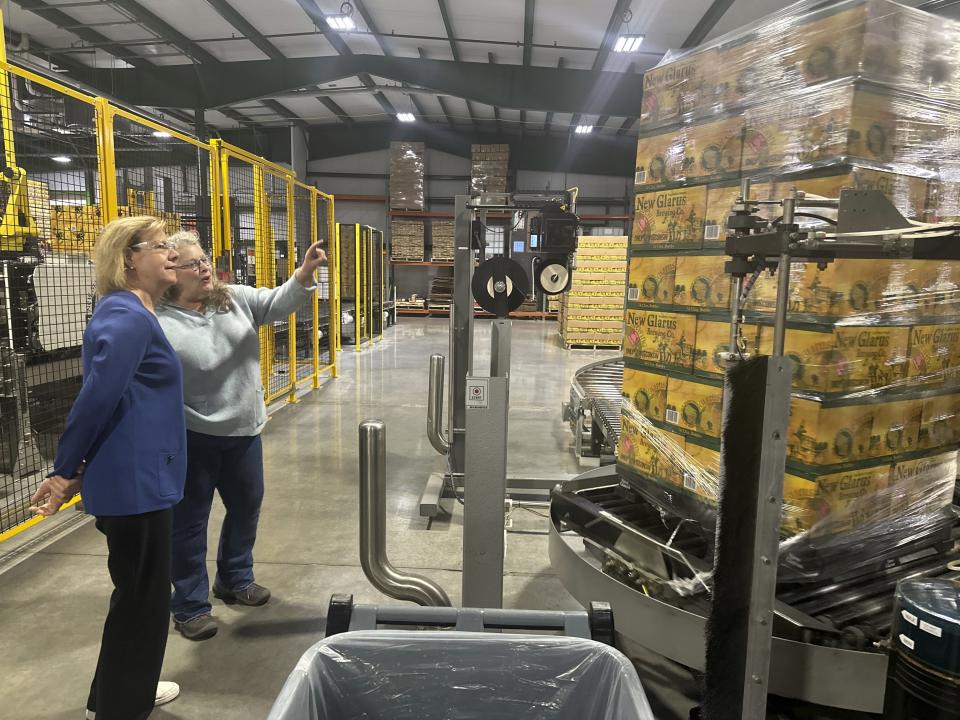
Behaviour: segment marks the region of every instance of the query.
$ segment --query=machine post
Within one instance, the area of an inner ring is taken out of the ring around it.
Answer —
[[[393,567],[386,555],[386,431],[384,422],[380,420],[364,420],[359,427],[359,480],[360,524],[359,537],[361,565],[367,578],[380,591],[396,599],[416,602],[421,605],[450,606],[450,601],[445,591],[436,583],[428,578],[413,574],[402,574]]]
[[[470,441],[466,447],[466,479],[464,490],[462,605],[467,607],[501,608],[503,600],[503,575],[505,544],[504,534],[507,462],[508,377],[468,377],[465,386],[467,391],[466,428]]]
[[[471,287],[474,265],[474,256],[472,244],[472,211],[467,207],[469,196],[457,195],[455,201],[455,232],[454,289],[450,314],[451,329],[449,355],[450,359],[449,418],[450,428],[447,436],[450,448],[450,469],[454,477],[461,477],[464,471],[465,439],[465,382],[473,367],[473,343],[474,303]]]
[[[494,377],[509,377],[510,367],[511,339],[512,323],[509,319],[502,319],[493,320],[491,332],[491,356],[490,375]]]

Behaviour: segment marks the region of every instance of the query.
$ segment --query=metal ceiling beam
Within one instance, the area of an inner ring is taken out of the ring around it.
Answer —
[[[159,36],[161,40],[172,44],[188,56],[201,63],[218,63],[218,59],[213,55],[158,16],[134,0],[110,0],[111,4],[124,9],[142,25]]]
[[[501,120],[500,108],[495,104],[493,107],[497,131],[502,134],[503,132],[503,128]],[[488,52],[488,59],[491,64],[496,64],[496,60],[494,55],[492,52]]]
[[[355,124],[355,120],[347,113],[332,99],[326,96],[319,95],[315,98],[320,102],[336,116],[338,120],[350,128]]]
[[[523,57],[522,64],[525,66],[531,66],[533,35],[535,7],[535,0],[525,0],[524,7],[523,51]]]
[[[714,0],[703,16],[688,36],[681,46],[681,48],[687,48],[694,47],[702,43],[727,11],[731,7],[735,0]]]
[[[500,64],[478,63],[373,55],[351,55],[219,63],[215,65],[169,65],[152,68],[149,74],[126,69],[112,71],[104,89],[132,104],[176,106],[192,109],[198,106],[215,107],[266,97],[298,88],[328,83],[364,73],[432,90],[442,94],[502,107],[539,111],[580,112],[626,117],[636,114],[642,93],[642,75]]]
[[[547,112],[543,129],[545,134],[549,134],[551,127],[552,120],[553,120],[554,113],[552,110]],[[562,72],[564,65],[565,61],[562,56],[558,58],[557,70]]]
[[[7,51],[9,55],[19,54],[13,48],[22,44],[26,36],[28,48],[25,52],[39,58],[45,58],[51,63],[73,74],[85,74],[91,70],[90,66],[86,66],[67,55],[51,51],[46,45],[37,41],[31,36],[7,29],[5,33],[7,40]]]
[[[443,23],[454,61],[459,63],[461,60],[458,47],[454,38],[455,36],[447,7],[446,0],[437,0]],[[466,103],[470,118],[475,130],[479,132],[480,128],[478,121],[474,114],[474,110],[470,99],[461,95]],[[491,102],[490,105],[496,104]]]
[[[329,26],[326,21],[326,17],[313,0],[297,0],[297,2],[314,24],[317,29],[322,33],[335,49],[339,55],[346,56],[352,56],[352,52],[340,35]]]
[[[595,129],[598,131],[602,130],[605,126],[609,119],[609,116],[603,115],[599,117],[594,125]]]
[[[455,122],[452,116],[451,116],[444,96],[438,94],[437,99],[443,113],[448,123],[451,128],[455,127]],[[421,47],[418,47],[418,55],[423,60],[427,59],[425,50]]]
[[[378,91],[372,94],[374,98],[378,103],[390,119],[396,120],[397,111],[396,109],[383,93]]]
[[[126,62],[139,69],[148,69],[154,66],[145,59],[141,59],[129,48],[95,31],[84,27],[74,18],[61,10],[49,5],[41,0],[14,0],[20,7],[60,27],[75,26],[70,32],[77,37],[86,42],[96,44],[105,51],[119,58],[126,58]]]
[[[249,126],[254,126],[255,124],[244,115],[228,107],[217,108],[220,113],[232,119],[241,124]]]
[[[574,113],[571,118],[568,128],[568,132],[572,132],[576,128],[579,123],[580,125],[581,113]]]
[[[623,24],[623,18],[624,14],[630,7],[632,0],[617,0],[606,29],[600,49],[595,57],[592,70],[596,72],[602,70],[613,48],[619,33],[620,28]]]
[[[286,120],[288,120],[298,127],[304,130],[308,129],[308,123],[301,118],[281,103],[272,99],[264,99],[259,102]]]
[[[225,0],[206,0],[220,16],[236,29],[270,59],[279,60],[285,57],[281,51],[267,39],[240,13]]]
[[[638,118],[634,117],[627,117],[617,132],[617,136],[623,136],[632,129],[633,125],[637,122]]]

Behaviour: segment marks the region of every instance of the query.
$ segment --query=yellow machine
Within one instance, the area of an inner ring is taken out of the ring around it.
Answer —
[[[2,224],[0,228],[0,252],[22,255],[37,255],[38,232],[36,222],[29,211],[27,177],[23,169],[12,165],[5,167],[0,176],[0,203],[3,207]]]

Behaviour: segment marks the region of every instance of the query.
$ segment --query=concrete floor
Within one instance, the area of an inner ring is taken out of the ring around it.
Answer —
[[[444,465],[425,437],[428,355],[447,352],[447,320],[402,319],[382,342],[358,355],[348,347],[341,357],[341,376],[274,414],[263,435],[267,487],[255,554],[257,581],[273,589],[273,600],[263,608],[233,608],[213,601],[221,632],[212,640],[192,643],[171,632],[163,676],[180,683],[184,692],[177,701],[153,713],[157,719],[264,718],[300,654],[322,637],[327,603],[332,593],[349,592],[360,602],[393,602],[370,587],[360,568],[357,550],[357,425],[367,417],[386,421],[388,444],[388,554],[397,567],[417,570],[443,584],[456,605],[460,596],[460,513],[431,523],[417,515],[417,502],[425,479]],[[105,542],[90,522],[72,519],[79,527],[49,545],[21,556],[0,578],[0,678],[0,707],[17,708],[16,718],[80,719],[96,655],[110,587],[105,565]],[[558,343],[554,322],[516,321],[513,338],[509,463],[510,475],[565,478],[589,468],[573,457],[571,431],[560,421],[560,402],[568,396],[570,379],[576,368],[614,353],[564,350]],[[546,547],[547,519],[527,510],[515,509],[506,552],[505,607],[579,609],[550,568]],[[646,657],[639,668],[658,719],[686,719],[695,689],[689,674],[671,663]],[[477,321],[476,370],[487,367],[489,324]],[[209,546],[215,548],[222,508],[216,503]],[[10,549],[0,545],[0,559]]]

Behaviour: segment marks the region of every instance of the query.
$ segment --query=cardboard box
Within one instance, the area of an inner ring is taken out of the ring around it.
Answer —
[[[823,475],[816,478],[817,494],[810,502],[812,513],[816,521],[826,521],[829,525],[825,528],[829,533],[844,532],[865,524],[885,519],[889,512],[886,492],[890,479],[890,465],[884,464],[876,466]]]
[[[644,186],[651,186],[676,181],[684,176],[685,149],[687,137],[685,128],[678,128],[650,134],[641,134],[638,140],[635,173],[635,184],[638,188]]]
[[[678,121],[682,115],[699,111],[706,100],[711,88],[708,78],[712,74],[717,53],[711,48],[646,71],[643,78],[644,87],[640,119],[641,127],[650,127]]]
[[[628,309],[626,313],[626,326],[624,332],[624,357],[640,360],[654,366],[688,372],[692,372],[696,327],[696,316],[691,314],[675,313],[653,310],[642,310]]]
[[[722,354],[729,351],[729,340],[730,324],[726,322],[698,319],[697,325],[696,344],[694,355],[694,369],[696,373],[705,375],[722,377],[727,367],[726,363],[721,359]],[[741,336],[745,346],[742,351],[752,354],[757,352],[758,333],[760,329],[756,325],[742,324],[740,328]]]
[[[667,376],[641,371],[626,367],[624,373],[622,391],[623,397],[633,405],[634,409],[651,419],[659,421],[664,421],[667,396]]]
[[[960,324],[946,324],[944,325],[920,325],[910,328],[910,338],[908,375],[910,386],[929,387],[951,385],[957,382],[960,368]]]
[[[871,405],[841,406],[837,407],[825,406],[817,401],[793,397],[791,401],[787,443],[789,458],[811,465],[824,465],[845,463],[864,460],[870,456],[870,445],[874,416],[879,406]]]
[[[628,302],[647,305],[660,304],[672,304],[675,284],[676,264],[676,258],[672,256],[644,256],[630,258],[627,295]]]
[[[751,143],[750,136],[744,137],[744,120],[738,115],[734,117],[710,121],[688,126],[684,143],[683,177],[690,182],[702,182],[727,175],[740,173],[743,168],[741,163],[754,151],[744,143]]]
[[[890,501],[890,516],[918,519],[925,515],[939,513],[952,504],[957,472],[957,450],[953,450],[926,457],[903,461],[895,463],[891,471],[890,486],[888,493]]]
[[[874,416],[869,453],[872,457],[885,457],[914,451],[918,449],[922,410],[923,404],[921,400],[905,400],[895,402],[883,403],[877,406]]]
[[[706,208],[706,187],[686,187],[674,189],[639,193],[635,195],[633,230],[631,241],[632,247],[651,246],[663,248],[681,248],[688,249],[700,247],[703,235],[703,221]]]
[[[934,449],[952,445],[960,441],[960,395],[953,393],[926,398],[922,401],[921,416],[918,444],[921,449]]]
[[[727,308],[729,304],[730,277],[724,272],[724,266],[728,258],[724,256],[681,255],[677,257],[674,304],[705,309],[720,309]]]
[[[909,339],[909,329],[905,327],[839,326],[830,331],[822,332],[810,330],[787,329],[785,340],[785,352],[794,362],[793,388],[820,393],[850,393],[884,389],[893,390],[901,389],[907,374]],[[760,329],[761,339],[759,346],[772,349],[773,327],[765,326]]]
[[[788,537],[805,532],[813,526],[817,519],[814,509],[814,502],[817,492],[817,483],[812,480],[787,473],[784,478],[783,508],[781,526],[781,532]]]
[[[683,468],[682,483],[685,490],[691,492],[710,504],[715,505],[718,499],[721,456],[719,450],[701,445],[691,439],[686,442],[686,463]]]
[[[719,437],[722,423],[722,400],[723,388],[717,386],[691,380],[682,380],[672,377],[668,379],[667,402],[665,417],[666,422],[675,425],[683,430],[713,437]]]

